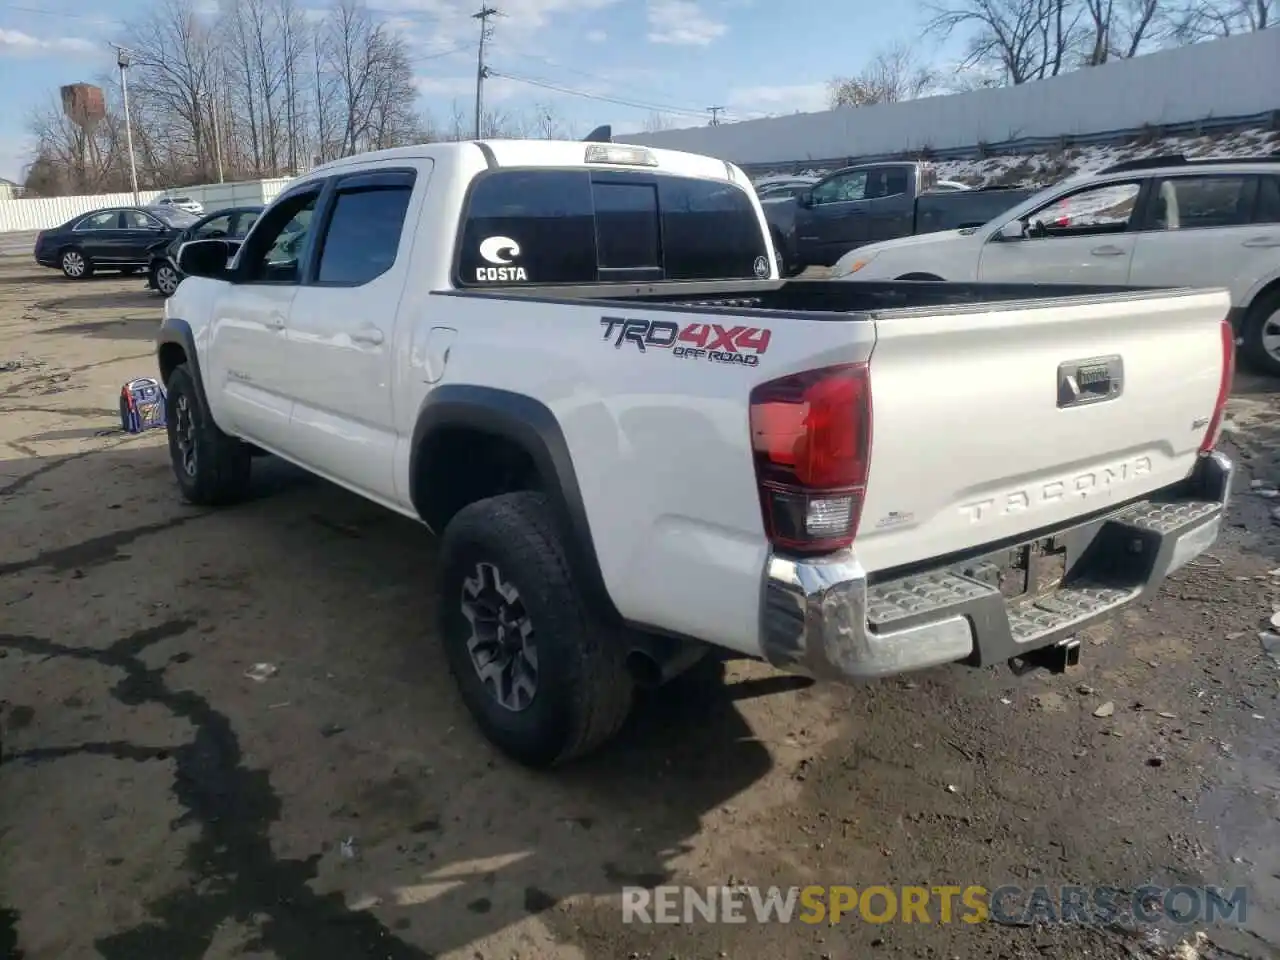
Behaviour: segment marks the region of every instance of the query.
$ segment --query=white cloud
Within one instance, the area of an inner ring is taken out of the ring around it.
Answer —
[[[476,43],[479,35],[479,25],[472,17],[478,8],[474,0],[371,0],[370,5],[379,14],[416,15],[423,18],[422,26],[429,26],[431,33],[455,45]],[[516,37],[525,39],[548,25],[558,15],[587,11],[597,11],[612,5],[620,0],[505,0],[497,5],[503,14],[491,21],[497,39]]]
[[[589,42],[594,43],[603,43],[608,39],[608,35],[604,30],[594,30],[588,31],[584,38]]]
[[[725,24],[712,18],[701,8],[696,0],[648,0],[649,41],[658,44],[698,46],[707,46],[726,33],[728,28]]]
[[[99,51],[100,45],[81,38],[71,37],[60,37],[49,39],[38,38],[19,31],[0,28],[0,56],[38,56],[57,53],[87,53]]]
[[[829,96],[827,83],[810,83],[806,84],[736,88],[730,91],[728,102],[731,112],[737,118],[754,118],[763,116],[791,114],[797,112],[815,112],[829,109]]]

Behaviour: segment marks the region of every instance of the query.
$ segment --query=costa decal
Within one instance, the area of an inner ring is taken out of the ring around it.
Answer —
[[[663,350],[680,359],[749,366],[758,365],[760,356],[766,352],[771,338],[771,330],[741,325],[730,325],[695,323],[683,327],[672,321],[605,316],[601,318],[604,342],[612,342],[616,350],[629,345],[644,354],[652,350]]]
[[[480,282],[502,282],[527,281],[528,277],[524,268],[513,264],[514,259],[520,255],[521,251],[519,244],[511,238],[501,236],[487,237],[479,246],[480,256],[494,266],[481,266],[476,268],[476,280]]]
[[[769,265],[767,259],[763,256],[758,256],[754,262],[753,268],[756,277],[762,279],[769,277]]]

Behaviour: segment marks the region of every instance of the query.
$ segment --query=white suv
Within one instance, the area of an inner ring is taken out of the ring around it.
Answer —
[[[1243,358],[1260,371],[1280,376],[1280,158],[1247,160],[1158,157],[1118,164],[1093,175],[1072,179],[1044,190],[981,227],[914,236],[863,246],[844,255],[832,270],[832,277],[857,281],[895,279],[1002,282],[1077,283],[1180,287],[1226,287],[1231,291],[1233,321]]]

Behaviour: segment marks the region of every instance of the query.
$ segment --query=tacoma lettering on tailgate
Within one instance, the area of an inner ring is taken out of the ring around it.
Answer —
[[[1067,500],[1081,500],[1110,494],[1116,486],[1150,473],[1153,467],[1149,457],[1141,456],[1071,476],[1005,492],[989,498],[962,504],[959,509],[971,523],[979,523],[992,519],[1031,511]]]
[[[624,344],[633,344],[642,354],[650,349],[669,350],[672,355],[684,359],[752,366],[758,365],[760,356],[767,351],[772,331],[743,325],[730,325],[695,323],[683,327],[672,321],[614,317],[605,316],[600,321],[604,328],[603,340],[612,341],[616,349],[622,349]]]

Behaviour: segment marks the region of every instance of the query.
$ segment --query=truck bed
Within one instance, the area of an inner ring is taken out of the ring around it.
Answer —
[[[1039,188],[991,188],[978,190],[922,193],[914,202],[915,218],[913,234],[923,234],[952,229],[981,226],[1035,194]]]
[[[1083,302],[1132,300],[1192,292],[1178,289],[1076,284],[887,281],[854,283],[825,280],[785,280],[781,281],[731,281],[649,284],[600,284],[547,287],[524,287],[490,291],[439,291],[440,295],[549,303],[579,304],[584,300],[659,308],[668,307],[687,312],[713,312],[766,311],[772,314],[803,314],[806,320],[832,319],[847,322],[863,314],[867,320],[886,311],[937,311],[941,309],[980,306],[985,310],[1043,307],[1058,301]]]
[[[1070,285],[921,282],[760,281],[731,283],[604,285],[460,293],[456,323],[465,326],[470,315],[510,315],[511,332],[537,330],[539,339],[555,344],[560,333],[615,341],[592,355],[588,369],[621,397],[611,416],[636,418],[634,410],[684,397],[683,422],[696,422],[699,405],[744,404],[751,387],[785,373],[841,362],[868,362],[875,415],[871,465],[856,543],[859,562],[873,578],[922,561],[1019,539],[1136,501],[1183,481],[1193,469],[1220,390],[1223,365],[1222,321],[1230,306],[1226,291]],[[630,337],[637,349],[621,350],[624,324],[647,334],[657,322],[694,342],[708,329],[771,332],[766,356],[740,366],[732,377],[712,374],[727,357],[670,353],[671,364],[656,351],[639,364],[641,332]],[[698,455],[709,474],[743,454],[736,446],[712,455],[724,425],[709,417]],[[629,434],[628,444],[638,463],[692,458],[693,449],[672,456],[664,433],[648,452]],[[695,526],[733,527],[734,519],[700,502]],[[528,310],[485,310],[487,299],[525,302]],[[717,480],[718,498],[737,481],[728,469]],[[740,460],[738,471],[750,472],[750,460]]]

